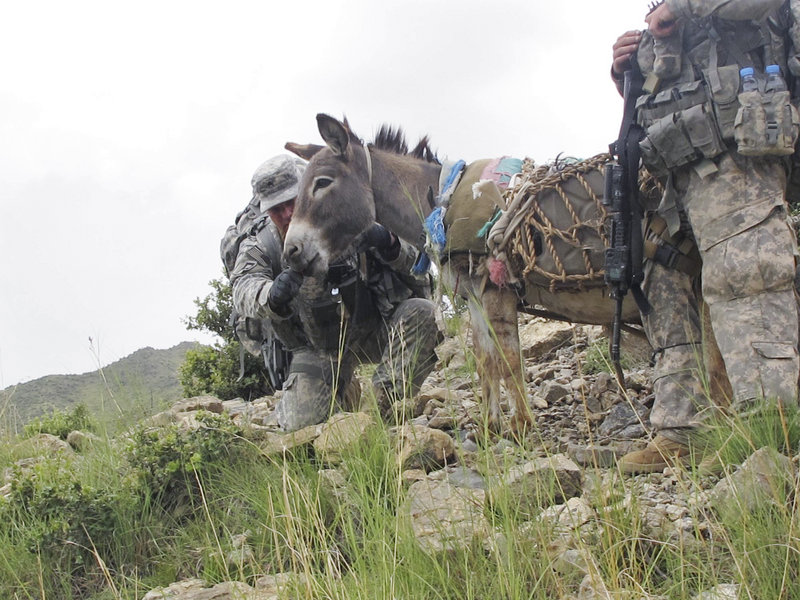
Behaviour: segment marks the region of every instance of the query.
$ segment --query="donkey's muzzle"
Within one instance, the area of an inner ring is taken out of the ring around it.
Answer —
[[[312,245],[306,244],[301,240],[287,240],[284,246],[283,259],[285,263],[294,270],[301,273],[306,276],[310,276],[323,274],[326,270],[326,266],[319,253]]]
[[[293,241],[287,240],[284,246],[283,259],[291,268],[302,273],[307,265],[307,260],[304,259],[303,254],[303,246],[301,241]]]

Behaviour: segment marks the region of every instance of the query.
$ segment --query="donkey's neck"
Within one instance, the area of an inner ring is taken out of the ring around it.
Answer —
[[[376,220],[398,236],[421,249],[424,243],[423,228],[423,219],[433,210],[428,196],[431,190],[434,197],[438,192],[438,187],[441,165],[429,162],[406,155],[400,155],[376,149],[370,149],[373,169],[372,184],[376,213]]]

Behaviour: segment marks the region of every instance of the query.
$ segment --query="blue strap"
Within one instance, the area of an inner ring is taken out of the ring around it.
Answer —
[[[466,165],[465,160],[458,160],[452,166],[442,186],[437,201],[438,206],[429,214],[424,223],[424,227],[430,241],[431,250],[440,256],[446,246],[446,234],[443,220],[448,202],[459,182],[462,173]],[[421,252],[412,268],[412,274],[419,275],[426,273],[430,269],[431,259],[427,252]]]
[[[424,227],[427,233],[429,240],[430,249],[440,256],[445,248],[446,240],[446,235],[443,220],[445,209],[442,205],[432,211],[425,220]],[[416,262],[412,268],[412,273],[419,275],[428,271],[431,263],[430,256],[425,252],[421,252]]]
[[[446,235],[443,220],[445,211],[444,207],[441,206],[434,209],[425,220],[425,228],[428,234],[432,248],[438,255],[443,251],[446,243]]]
[[[424,274],[429,270],[431,263],[430,258],[426,252],[420,252],[416,261],[412,268],[412,273],[418,276]]]
[[[459,160],[453,164],[443,185],[442,186],[438,201],[439,206],[446,205],[456,188],[462,172],[466,165],[465,160]]]

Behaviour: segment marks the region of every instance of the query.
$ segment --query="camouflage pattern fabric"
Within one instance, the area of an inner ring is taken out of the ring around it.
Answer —
[[[681,215],[695,233],[702,261],[702,290],[697,290],[690,276],[648,262],[644,289],[655,310],[643,320],[650,341],[657,350],[654,389],[656,398],[651,415],[652,427],[670,439],[685,443],[693,428],[716,409],[708,403],[708,393],[701,384],[704,361],[701,344],[709,345],[708,337],[715,337],[730,383],[732,398],[713,398],[718,405],[730,402],[735,410],[746,410],[764,398],[776,398],[787,403],[796,402],[800,361],[798,357],[798,308],[793,284],[797,251],[794,233],[787,219],[783,199],[786,177],[782,162],[776,159],[743,157],[731,151],[715,159],[718,172],[703,179],[690,165],[673,172],[671,192]],[[711,331],[704,331],[698,307],[701,296],[708,307]]]
[[[708,405],[700,374],[703,367],[700,347],[702,336],[699,307],[689,276],[648,260],[646,265],[644,291],[653,308],[652,312],[642,319],[648,338],[655,350],[655,366],[653,378],[655,400],[650,416],[651,424],[655,430],[674,441],[686,443],[697,412]]]
[[[665,173],[666,191],[657,212],[666,220],[671,236],[681,231],[694,238],[702,264],[700,279],[653,264],[646,265],[645,291],[655,311],[642,321],[656,351],[655,400],[650,419],[654,429],[671,440],[685,443],[694,428],[720,404],[730,403],[734,410],[745,410],[767,397],[787,403],[796,403],[800,361],[798,357],[798,305],[793,285],[797,252],[795,237],[785,211],[786,171],[784,161],[774,156],[743,156],[736,151],[732,133],[726,126],[738,110],[738,56],[747,56],[759,72],[763,71],[764,39],[757,24],[769,17],[772,33],[767,54],[786,71],[784,42],[789,38],[789,25],[779,12],[782,0],[665,0],[674,15],[682,19],[683,26],[670,45],[644,34],[637,59],[644,75],[655,74],[660,80],[662,97],[674,87],[691,88],[701,70],[712,91],[706,101],[711,102],[725,145],[710,152],[695,152],[694,157],[711,156],[708,160],[691,160]],[[719,31],[736,33],[714,48],[699,20],[712,15]],[[724,385],[712,383],[712,392],[704,390],[702,371],[715,355],[720,365],[706,370],[712,375],[727,375]],[[659,68],[659,54],[667,53],[677,61],[672,69]],[[669,165],[668,156],[654,157]],[[736,75],[733,86],[727,81],[730,74]],[[742,46],[734,52],[728,45]]]
[[[295,353],[283,394],[276,408],[277,423],[286,431],[292,431],[324,421],[334,412],[341,410],[357,410],[358,406],[349,390],[356,382],[353,375],[354,367],[360,363],[379,363],[372,379],[372,384],[379,399],[395,400],[414,396],[436,363],[435,348],[442,339],[435,322],[435,305],[428,299],[412,298],[401,303],[388,320],[375,330],[363,332],[346,347],[341,356],[308,348]]]
[[[388,391],[394,398],[416,392],[436,361],[434,349],[441,339],[434,316],[434,302],[422,297],[430,293],[428,281],[409,274],[418,254],[412,246],[402,241],[399,256],[388,264],[369,253],[370,275],[356,302],[349,305],[346,301],[332,302],[332,294],[339,284],[328,280],[305,279],[288,315],[275,314],[266,301],[272,281],[284,266],[271,264],[264,239],[252,236],[243,242],[231,277],[234,306],[242,315],[269,319],[276,334],[293,355],[283,394],[276,409],[279,425],[288,432],[324,421],[332,411],[358,408],[350,397],[355,367],[362,362],[380,363],[372,380],[378,391]],[[357,259],[352,255],[336,263],[354,277],[359,271]]]
[[[761,398],[776,398],[788,403],[796,401],[800,360],[798,356],[798,309],[794,288],[795,266],[797,246],[784,204],[786,173],[782,161],[770,158],[744,157],[731,151],[715,160],[718,172],[702,179],[694,169],[685,169],[674,177],[675,189],[695,233],[702,260],[702,294],[709,308],[711,325],[726,365],[734,395],[733,407],[746,407]]]

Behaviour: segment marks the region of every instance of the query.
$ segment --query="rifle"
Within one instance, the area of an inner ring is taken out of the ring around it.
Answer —
[[[623,301],[629,290],[632,294],[642,315],[648,315],[652,309],[640,287],[644,279],[643,258],[643,239],[642,226],[643,212],[639,199],[639,187],[638,183],[640,154],[639,143],[644,136],[644,130],[635,121],[635,105],[637,97],[642,93],[643,78],[634,54],[631,60],[631,68],[624,73],[624,107],[622,123],[618,139],[610,144],[609,152],[616,159],[605,166],[605,184],[603,203],[607,208],[609,216],[608,223],[610,246],[605,253],[605,281],[610,289],[610,296],[616,303],[610,343],[610,355],[619,385],[624,388],[624,376],[620,363],[620,337]]]
[[[292,357],[292,353],[287,350],[276,336],[272,335],[262,343],[261,350],[266,370],[273,390],[281,390],[287,376]]]

